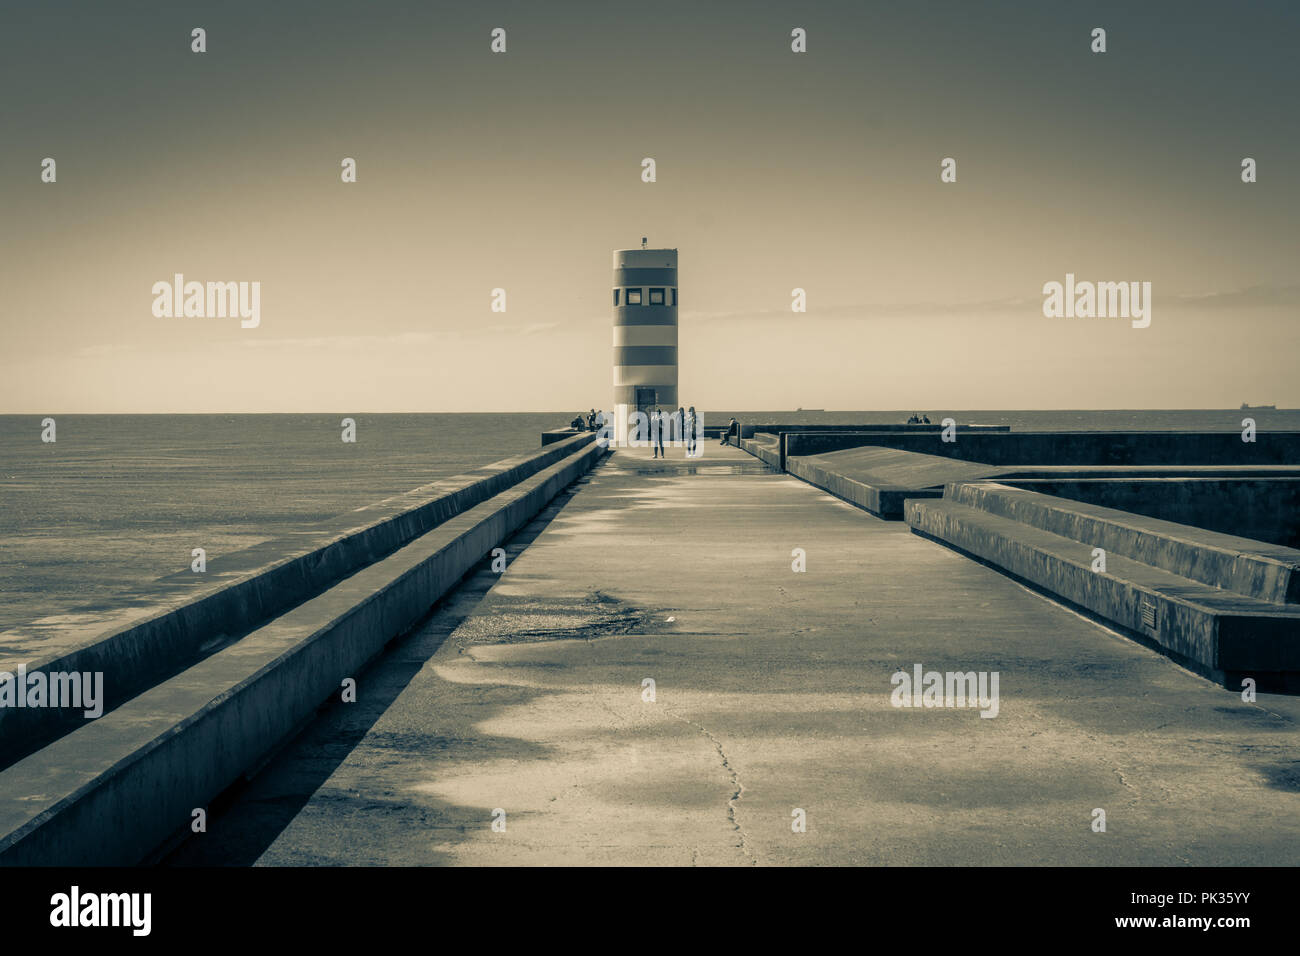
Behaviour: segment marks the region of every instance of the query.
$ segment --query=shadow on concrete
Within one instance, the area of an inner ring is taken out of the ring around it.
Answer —
[[[1289,792],[1300,792],[1300,761],[1290,761],[1284,763],[1260,768],[1268,784],[1273,788]]]
[[[472,614],[501,576],[491,571],[492,558],[486,557],[412,629],[392,641],[356,678],[367,691],[347,706],[337,699],[322,706],[301,732],[278,748],[253,776],[231,787],[208,806],[207,833],[190,835],[181,843],[163,851],[154,862],[161,866],[253,866],[368,733],[382,745],[384,734],[373,735],[372,728],[451,633]],[[388,802],[330,792],[316,799],[352,803],[348,810],[368,814],[415,816],[401,821],[403,826],[442,831],[442,838],[469,828],[465,823],[448,828],[445,820],[464,815],[466,809],[430,803],[415,808],[400,800]],[[503,545],[508,565],[536,539],[591,477],[589,472],[560,493],[541,513]],[[479,759],[493,756],[483,737],[462,740],[423,734],[421,740],[392,740],[395,750],[417,743],[424,752],[440,757]],[[540,694],[504,684],[493,702],[499,710],[522,705]],[[339,865],[337,855],[293,861],[300,865]],[[474,828],[487,825],[477,807],[473,810]],[[429,853],[428,862],[433,865],[450,860]],[[519,742],[511,742],[512,754],[519,755]],[[379,862],[357,859],[355,863]]]

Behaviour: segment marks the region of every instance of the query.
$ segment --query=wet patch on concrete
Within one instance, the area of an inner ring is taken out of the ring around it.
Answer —
[[[714,476],[732,476],[762,474],[768,470],[764,467],[745,463],[733,464],[699,465],[659,466],[649,465],[637,466],[627,469],[639,475],[655,477],[677,477],[685,475]]]
[[[1127,787],[1123,777],[1109,778],[1094,765],[1054,759],[1040,764],[1022,765],[1005,761],[990,761],[983,766],[960,767],[943,760],[938,753],[933,765],[891,761],[881,754],[879,760],[873,761],[868,798],[921,807],[967,811],[991,808],[1014,810],[1052,804],[1068,805],[1085,792],[1096,805],[1105,806],[1106,802],[1121,803]]]
[[[1266,709],[1253,706],[1243,702],[1239,707],[1215,707],[1213,711],[1231,717],[1238,721],[1262,726],[1267,725],[1271,726],[1276,725],[1277,729],[1293,730],[1289,725],[1293,722],[1287,716],[1274,713]]]
[[[366,736],[367,745],[391,751],[409,758],[413,753],[429,758],[445,758],[449,756],[468,759],[491,759],[514,757],[518,751],[517,743],[493,737],[463,737],[432,733],[404,732],[379,729],[372,729]]]
[[[551,602],[543,601],[518,601],[500,605],[487,613],[468,617],[453,631],[452,638],[463,650],[472,645],[505,644],[568,640],[592,640],[604,637],[671,632],[674,624],[667,621],[671,613],[635,607],[599,591],[591,591],[580,601]]]
[[[1280,764],[1259,768],[1269,786],[1277,789],[1295,793],[1300,791],[1300,761],[1288,761]]]

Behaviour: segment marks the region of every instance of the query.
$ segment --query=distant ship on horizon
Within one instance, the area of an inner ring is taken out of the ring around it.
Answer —
[[[1239,410],[1276,410],[1277,406],[1273,404],[1251,405],[1247,403],[1242,403]]]

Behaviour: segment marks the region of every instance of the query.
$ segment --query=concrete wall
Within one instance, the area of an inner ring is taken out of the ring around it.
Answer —
[[[991,432],[959,428],[956,442],[943,442],[935,432],[809,433],[786,433],[786,454],[805,456],[860,446],[881,446],[996,465],[1153,465],[1300,464],[1300,432],[1258,432],[1256,443],[1243,443],[1239,433],[1135,432]]]
[[[779,436],[757,434],[751,438],[741,438],[740,447],[775,469],[781,470],[779,446]]]
[[[571,438],[577,435],[584,434],[571,428],[563,428],[543,432],[541,436],[541,444],[544,446]],[[590,432],[586,432],[586,434],[597,434]]]
[[[202,646],[218,639],[234,639],[268,618],[308,598],[357,569],[378,560],[419,535],[565,458],[594,441],[595,433],[582,433],[536,451],[508,458],[465,475],[445,479],[324,524],[305,547],[302,537],[262,545],[241,554],[210,559],[208,575],[185,573],[160,581],[147,594],[149,601],[129,623],[96,634],[70,629],[59,646],[58,635],[46,635],[40,657],[0,660],[0,669],[13,672],[21,662],[29,671],[103,672],[106,709],[113,707],[200,657]],[[85,722],[81,710],[46,708],[0,708],[0,764],[5,764]]]
[[[1004,484],[1065,498],[1293,548],[1300,547],[1300,480],[1292,478],[1123,478],[1076,480],[1035,480],[1003,479]]]
[[[1096,505],[1052,496],[999,482],[961,482],[946,487],[944,500],[1016,521],[1086,545],[1089,556],[1093,547],[1174,573],[1186,579],[1272,603],[1300,603],[1300,551],[1278,545]]]
[[[788,433],[797,434],[846,433],[881,433],[932,434],[942,432],[943,425],[937,423],[923,424],[888,423],[884,424],[840,425],[806,424],[793,425],[781,424],[758,424],[754,426],[757,432],[775,434]],[[964,431],[999,432],[1009,432],[1012,426],[1002,425],[958,424],[958,429]]]
[[[910,498],[941,497],[942,488],[921,489],[843,474],[828,466],[826,462],[815,457],[788,457],[784,459],[784,470],[793,475],[863,509],[879,517],[897,519],[902,517],[905,499]]]
[[[749,439],[755,437],[756,431],[754,426],[738,422],[738,436],[732,437],[727,443],[736,447],[742,447],[740,442],[745,439]],[[722,435],[728,431],[728,424],[724,423],[717,428],[717,436],[720,440]]]
[[[606,452],[590,444],[571,446],[568,456],[450,519],[389,555],[263,626],[236,643],[0,772],[0,863],[7,865],[127,865],[136,863],[189,822],[192,809],[205,807],[338,691],[343,677],[355,676],[386,643],[412,626],[478,562],[540,511],[560,491],[584,473]]]

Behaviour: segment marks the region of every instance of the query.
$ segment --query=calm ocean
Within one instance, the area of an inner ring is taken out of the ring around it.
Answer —
[[[57,415],[57,442],[41,442],[41,415],[0,416],[0,632],[84,605],[109,606],[125,601],[133,586],[188,567],[192,547],[205,547],[209,558],[292,532],[382,498],[540,446],[540,432],[565,425],[575,412],[496,414],[356,414],[357,442],[341,442],[341,414],[247,415]],[[962,423],[1008,424],[1017,429],[1122,430],[1240,430],[1241,411],[925,411],[934,423],[948,415]],[[732,415],[745,422],[855,424],[904,421],[912,410],[865,412],[705,412],[705,424],[722,424]],[[1300,430],[1300,410],[1250,411],[1261,430]]]

